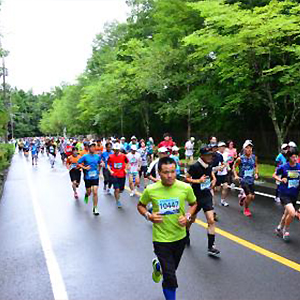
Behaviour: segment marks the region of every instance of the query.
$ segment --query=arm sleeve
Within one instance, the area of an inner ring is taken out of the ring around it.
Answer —
[[[139,202],[140,202],[144,205],[146,205],[151,202],[151,199],[149,195],[148,189],[146,188],[143,193],[140,199],[139,198]]]
[[[150,175],[155,164],[154,160],[152,163],[151,161],[151,163],[147,170],[147,174],[149,174]]]

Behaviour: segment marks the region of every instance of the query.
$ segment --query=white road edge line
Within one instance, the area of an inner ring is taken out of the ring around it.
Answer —
[[[50,278],[51,285],[54,297],[55,300],[68,300],[68,297],[65,286],[59,266],[55,255],[52,246],[46,227],[36,193],[34,188],[32,179],[27,166],[25,160],[23,160],[25,170],[28,184],[31,196],[33,207],[38,229],[40,239],[46,262]]]

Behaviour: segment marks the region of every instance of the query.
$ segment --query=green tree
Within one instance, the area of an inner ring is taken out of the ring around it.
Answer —
[[[298,45],[300,29],[300,8],[299,4],[289,1],[280,2],[272,1],[263,7],[256,7],[252,10],[241,9],[238,4],[228,5],[221,1],[204,1],[192,5],[205,19],[206,26],[185,39],[186,45],[195,47],[195,51],[190,57],[201,73],[209,74],[213,72],[218,79],[219,85],[214,87],[223,90],[223,110],[232,112],[250,101],[254,106],[258,104],[266,106],[276,134],[279,146],[281,145],[290,129],[295,123],[300,113],[299,88],[299,56],[300,46]]]

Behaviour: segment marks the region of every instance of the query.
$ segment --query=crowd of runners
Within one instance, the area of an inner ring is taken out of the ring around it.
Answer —
[[[195,222],[198,212],[203,210],[208,225],[207,232],[208,254],[214,256],[221,255],[215,244],[215,229],[218,216],[214,211],[214,205],[218,202],[223,208],[230,206],[227,197],[231,190],[236,189],[240,190],[238,197],[239,204],[245,217],[252,217],[251,204],[255,197],[255,182],[259,177],[259,170],[258,159],[253,150],[254,146],[251,140],[246,140],[243,145],[241,151],[237,151],[233,141],[218,142],[216,137],[211,137],[207,143],[200,146],[196,154],[195,140],[192,136],[185,144],[181,155],[186,159],[180,160],[180,148],[173,140],[170,134],[166,133],[161,142],[156,145],[151,137],[147,140],[139,139],[134,135],[128,142],[125,137],[119,138],[84,139],[70,138],[26,138],[16,141],[17,150],[31,160],[33,166],[37,166],[39,153],[48,156],[50,167],[54,168],[58,156],[69,171],[71,184],[75,199],[81,198],[78,191],[82,176],[85,184],[85,193],[82,199],[88,204],[90,197],[93,203],[93,212],[95,216],[99,215],[98,206],[98,196],[99,180],[103,179],[103,189],[107,194],[114,193],[117,208],[122,208],[121,195],[125,188],[126,179],[128,181],[131,198],[140,195],[137,207],[138,211],[147,220],[153,223],[153,244],[156,257],[152,262],[153,268],[152,278],[156,283],[163,279],[163,292],[166,299],[175,299],[177,286],[176,271],[185,247],[190,245],[190,233],[191,225]],[[295,217],[299,218],[300,212],[295,208],[299,192],[300,166],[297,147],[293,141],[282,145],[281,151],[275,161],[275,170],[273,177],[277,184],[275,202],[281,202],[284,208],[284,213],[274,232],[285,241],[290,239],[289,226]],[[190,206],[186,212],[185,201]]]

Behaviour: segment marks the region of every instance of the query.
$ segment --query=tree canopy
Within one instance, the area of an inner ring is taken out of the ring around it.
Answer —
[[[300,8],[298,1],[252,0],[244,0],[239,2],[232,0],[221,1],[217,0],[193,1],[177,0],[127,0],[132,12],[125,23],[114,22],[106,25],[105,29],[95,37],[92,47],[92,56],[88,59],[85,71],[78,75],[77,84],[60,86],[57,92],[34,96],[28,92],[13,90],[13,99],[16,118],[16,133],[20,135],[41,133],[46,134],[61,134],[65,129],[69,135],[94,133],[98,135],[122,135],[159,136],[165,131],[170,131],[177,139],[184,139],[192,134],[201,137],[219,133],[225,138],[230,136],[246,138],[245,132],[273,131],[279,146],[299,124],[300,104],[299,100]],[[27,109],[31,111],[27,117]]]

